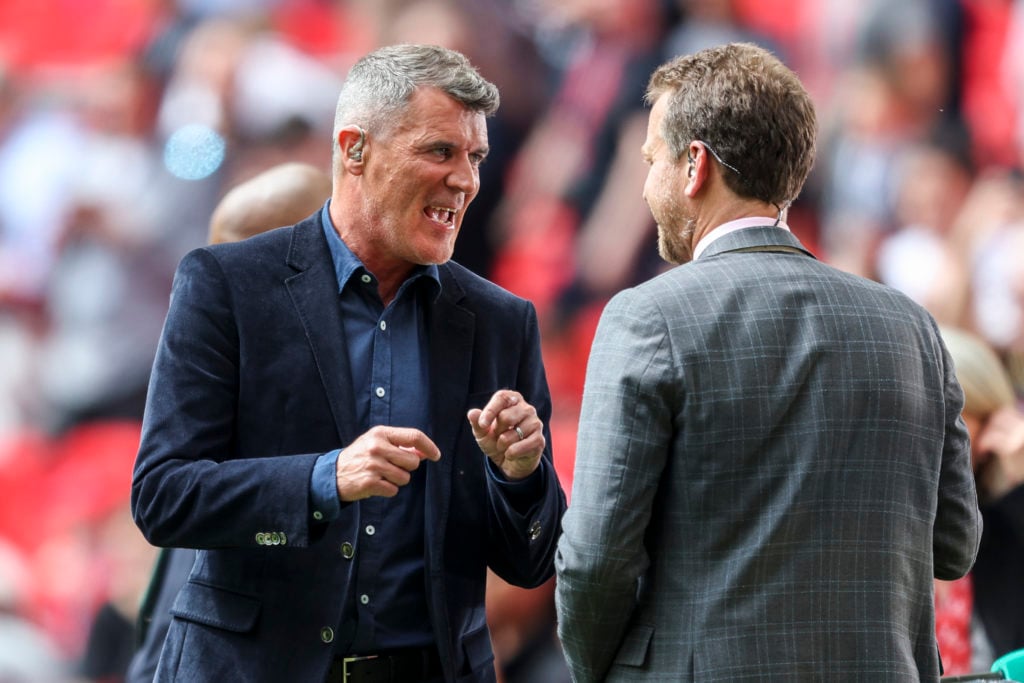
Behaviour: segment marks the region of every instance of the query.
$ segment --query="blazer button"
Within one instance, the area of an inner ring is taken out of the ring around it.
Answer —
[[[341,544],[341,553],[344,559],[349,560],[354,557],[354,546],[349,542],[345,542]]]
[[[255,535],[256,544],[261,545],[265,545],[266,541],[266,533],[260,532]]]
[[[320,631],[320,635],[322,642],[327,643],[333,642],[334,637],[334,632],[332,628],[328,627],[322,627]]]
[[[317,510],[312,513],[313,518],[318,521],[321,521],[323,518],[323,514],[321,511]]]

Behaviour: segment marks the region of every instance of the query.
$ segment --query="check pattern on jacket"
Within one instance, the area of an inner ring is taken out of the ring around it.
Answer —
[[[602,315],[588,365],[571,501],[557,555],[559,632],[578,683],[594,681],[933,681],[939,678],[932,601],[932,578],[955,578],[969,570],[979,543],[980,527],[966,431],[959,417],[963,397],[932,318],[900,293],[817,262],[788,231],[767,227],[740,230],[716,240],[700,259],[615,296]]]

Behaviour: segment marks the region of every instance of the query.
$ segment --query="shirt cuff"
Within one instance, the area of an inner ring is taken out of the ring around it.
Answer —
[[[329,522],[339,517],[341,506],[338,498],[336,473],[337,461],[341,450],[337,449],[319,456],[312,471],[310,486],[311,514],[314,522]]]

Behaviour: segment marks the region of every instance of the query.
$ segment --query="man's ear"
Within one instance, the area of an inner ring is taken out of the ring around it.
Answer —
[[[365,151],[366,131],[357,125],[350,125],[338,130],[338,143],[341,153],[342,163],[348,171],[358,174],[362,172],[363,160]]]
[[[695,142],[691,142],[687,150],[688,169],[687,170],[687,181],[683,190],[685,195],[689,197],[693,198],[703,185],[707,176],[708,168],[707,156],[703,147]]]

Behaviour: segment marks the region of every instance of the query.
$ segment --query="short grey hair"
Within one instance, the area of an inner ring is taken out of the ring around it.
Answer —
[[[398,120],[414,92],[421,87],[434,87],[444,92],[471,110],[490,116],[497,112],[500,102],[497,86],[482,77],[466,56],[454,50],[432,45],[400,44],[380,48],[359,59],[351,68],[339,94],[333,133],[334,149],[336,154],[338,133],[346,125],[356,125],[375,133],[385,132],[394,121]]]

